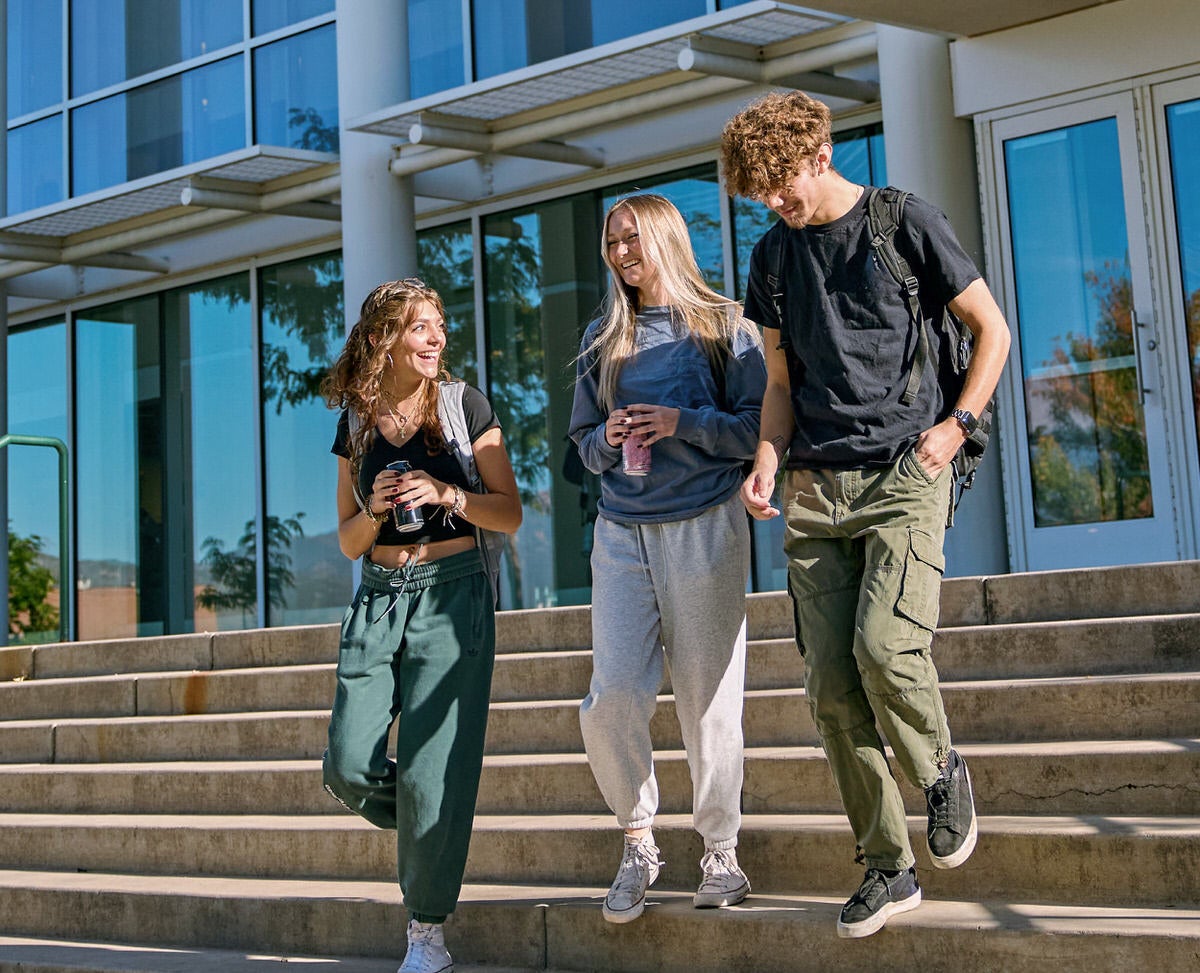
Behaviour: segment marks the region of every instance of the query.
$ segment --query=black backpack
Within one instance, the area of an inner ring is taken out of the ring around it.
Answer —
[[[943,400],[943,409],[937,420],[942,421],[950,414],[961,393],[972,353],[974,340],[972,332],[946,306],[938,323],[924,320],[919,300],[919,281],[909,264],[896,248],[894,238],[901,224],[905,202],[911,194],[892,187],[868,189],[867,206],[871,245],[902,291],[918,336],[918,344],[909,378],[900,402],[911,405],[919,391],[926,366],[932,356]],[[979,414],[977,428],[965,441],[951,463],[956,490],[951,492],[947,526],[952,526],[955,512],[966,490],[970,489],[990,436],[994,405],[994,395]],[[782,271],[784,234],[769,231],[767,284],[778,320],[782,328]]]

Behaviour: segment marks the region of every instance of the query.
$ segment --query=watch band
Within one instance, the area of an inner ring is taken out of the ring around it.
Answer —
[[[975,431],[978,425],[978,419],[974,414],[967,410],[959,409],[955,409],[950,414],[960,425],[968,436],[972,435]]]

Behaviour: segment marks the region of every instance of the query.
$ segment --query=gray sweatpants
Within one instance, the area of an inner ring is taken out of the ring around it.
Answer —
[[[596,522],[592,564],[593,673],[589,693],[580,706],[581,727],[589,761],[600,790],[623,829],[649,827],[659,806],[649,725],[663,677],[664,655],[669,663],[673,693],[692,778],[694,824],[710,850],[737,846],[743,773],[742,715],[746,646],[745,591],[749,562],[749,527],[738,495],[692,519],[668,523],[628,526],[600,517]]]

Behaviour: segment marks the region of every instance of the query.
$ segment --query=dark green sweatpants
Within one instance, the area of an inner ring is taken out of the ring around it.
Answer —
[[[934,782],[952,744],[930,649],[939,614],[940,584],[945,563],[942,548],[951,477],[948,470],[932,481],[909,449],[892,467],[879,469],[790,471],[783,484],[789,590],[794,603],[797,641],[805,659],[805,687],[813,717],[862,856],[869,867],[904,870],[914,863],[901,795],[889,769],[878,727],[891,745],[896,760],[909,780],[922,788]]]
[[[494,601],[478,550],[472,550],[416,567],[401,591],[402,570],[390,571],[364,560],[362,583],[343,620],[336,689],[323,768],[325,787],[346,806],[377,826],[397,831],[398,880],[411,917],[426,922],[441,922],[455,909],[460,893],[472,828],[486,730],[495,642]],[[387,757],[388,730],[398,720],[395,762]]]

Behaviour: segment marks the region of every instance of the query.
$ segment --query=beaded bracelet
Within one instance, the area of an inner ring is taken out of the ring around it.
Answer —
[[[460,515],[465,503],[465,493],[461,487],[457,485],[452,485],[453,493],[453,498],[452,503],[443,507],[444,522],[448,528],[454,526],[453,516]]]

